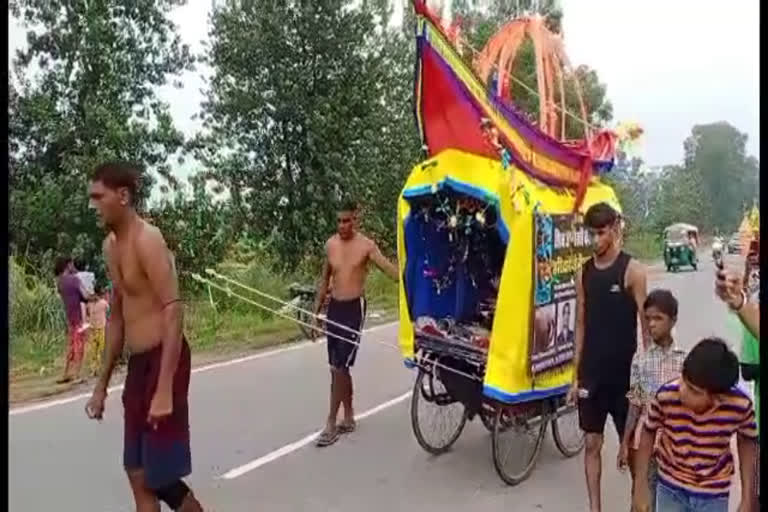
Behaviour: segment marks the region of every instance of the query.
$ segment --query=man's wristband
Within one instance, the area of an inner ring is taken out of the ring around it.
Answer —
[[[742,289],[741,293],[741,297],[742,299],[740,304],[737,308],[729,304],[730,309],[735,312],[737,313],[741,312],[747,303],[747,298],[746,294]]]

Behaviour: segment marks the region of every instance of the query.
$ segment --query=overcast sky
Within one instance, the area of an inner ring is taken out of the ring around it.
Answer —
[[[596,69],[614,106],[615,119],[639,122],[647,130],[641,152],[649,165],[679,163],[682,158],[682,144],[695,124],[725,120],[749,135],[748,152],[759,157],[759,0],[734,0],[728,3],[712,0],[562,0],[566,51],[575,65],[586,64]],[[191,119],[198,109],[202,97],[198,91],[205,85],[198,75],[206,70],[199,70],[182,77],[185,87],[182,92],[169,88],[160,93],[169,102],[178,125],[187,134],[193,134],[200,126]],[[208,36],[207,19],[212,0],[189,0],[188,5],[178,8],[172,17],[179,26],[182,37],[196,51],[202,50],[201,41]],[[9,44],[12,51],[25,41],[24,31],[12,19],[9,23]]]

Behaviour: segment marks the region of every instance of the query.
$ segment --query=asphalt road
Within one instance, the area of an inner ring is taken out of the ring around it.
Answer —
[[[356,432],[343,437],[335,446],[318,450],[308,438],[322,426],[327,412],[329,381],[324,344],[305,343],[194,371],[190,390],[193,461],[193,474],[188,481],[208,510],[219,512],[260,510],[283,511],[373,512],[397,510],[484,511],[540,511],[587,510],[582,458],[562,459],[548,434],[537,466],[530,478],[514,488],[504,485],[493,470],[489,435],[478,421],[469,424],[451,452],[439,457],[430,456],[418,446],[411,431],[408,406],[414,373],[404,368],[399,353],[390,346],[396,344],[396,328],[390,324],[367,333],[354,370],[357,414],[363,414]],[[87,421],[83,411],[85,397],[71,397],[11,411],[9,418],[9,511],[117,512],[133,510],[129,488],[121,467],[122,413],[118,389],[109,395],[105,420],[101,423]],[[680,317],[676,333],[680,344],[687,349],[704,336],[715,334],[732,340],[725,307],[713,297],[713,266],[705,255],[699,272],[659,273],[652,277],[648,288],[669,287],[680,300]],[[628,510],[629,478],[615,469],[616,437],[611,426],[606,435],[603,475],[603,510],[610,511]]]

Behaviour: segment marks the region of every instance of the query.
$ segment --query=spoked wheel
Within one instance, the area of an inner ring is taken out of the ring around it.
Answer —
[[[439,377],[438,368],[434,367],[430,374],[420,369],[416,380],[411,399],[411,421],[414,434],[420,446],[426,451],[432,454],[437,455],[444,453],[450,449],[462,432],[467,420],[465,406],[449,395]]]
[[[509,485],[516,485],[528,478],[535,466],[542,444],[548,421],[548,414],[542,404],[531,404],[528,412],[520,412],[517,407],[500,406],[497,410],[492,438],[492,446],[493,460],[496,471],[503,481]]]
[[[482,423],[485,427],[491,434],[494,432],[494,428],[496,415],[496,409],[490,405],[484,403],[481,407],[481,409],[478,415],[480,418]]]
[[[552,434],[554,442],[558,449],[564,457],[569,458],[573,457],[579,453],[583,449],[585,442],[585,436],[579,425],[578,410],[576,405],[566,405],[568,406],[552,419]]]

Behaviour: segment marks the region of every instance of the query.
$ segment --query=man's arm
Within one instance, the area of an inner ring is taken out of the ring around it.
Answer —
[[[321,275],[317,287],[313,311],[316,318],[319,314],[321,309],[325,301],[332,275],[332,271],[328,256],[328,243],[326,243],[325,250],[325,256]]]
[[[637,306],[641,329],[643,348],[644,350],[648,348],[649,340],[649,332],[644,313],[644,304],[647,297],[647,278],[645,266],[633,258],[628,266],[626,280]]]
[[[740,277],[734,272],[722,270],[717,273],[715,285],[716,293],[731,309],[736,311],[743,325],[759,340],[759,305],[755,303],[747,302],[746,295],[743,290],[742,281]]]
[[[756,494],[755,485],[755,475],[757,468],[756,464],[757,460],[757,443],[755,439],[740,435],[737,435],[737,449],[738,455],[741,486],[741,502],[743,506],[752,503],[755,499]],[[749,507],[745,510],[752,510]]]
[[[172,261],[171,254],[160,231],[155,228],[145,226],[141,236],[137,240],[137,252],[140,264],[147,276],[149,285],[161,308],[163,324],[161,348],[161,358],[160,369],[157,383],[156,394],[171,401],[173,380],[177,368],[182,346],[182,332],[183,310],[179,295],[177,275]]]
[[[759,342],[760,336],[760,330],[759,326],[760,320],[760,312],[758,304],[747,302],[738,312],[738,316],[743,324],[751,333]]]
[[[369,253],[369,257],[379,269],[395,281],[400,281],[399,270],[395,264],[391,263],[388,259],[384,257],[376,243],[372,241],[372,245]]]
[[[124,326],[121,291],[116,287],[113,291],[113,300],[111,307],[110,315],[107,321],[105,329],[105,351],[103,356],[101,373],[96,385],[96,391],[101,392],[106,392],[116,363],[123,351],[124,343]],[[116,267],[108,240],[105,240],[103,247],[104,256],[107,263],[108,274],[112,276],[112,280],[114,281]]]
[[[630,388],[627,394],[627,398],[629,402],[629,408],[624,430],[624,434],[622,440],[622,445],[629,446],[631,440],[638,420],[642,411],[643,396],[639,377],[640,367],[639,355],[635,354],[631,367],[630,376]]]
[[[754,410],[750,402],[750,407],[744,415],[740,425],[737,431],[737,449],[739,462],[742,494],[741,503],[742,507],[738,510],[752,510],[751,506],[755,500],[756,493],[755,484],[755,475],[757,468],[757,443],[758,433]]]
[[[573,380],[574,387],[578,386],[578,373],[582,358],[584,344],[585,312],[585,299],[582,278],[583,274],[581,270],[577,272],[575,279],[576,281],[576,308],[575,331],[574,371]]]

